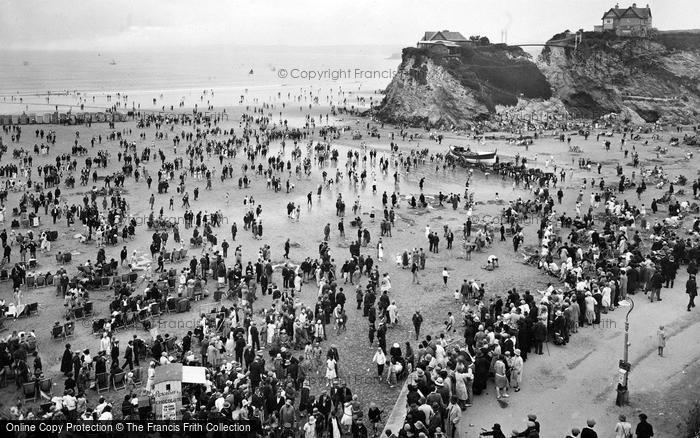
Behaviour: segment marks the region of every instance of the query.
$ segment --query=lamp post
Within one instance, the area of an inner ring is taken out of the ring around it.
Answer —
[[[616,405],[621,406],[628,403],[629,397],[628,387],[629,375],[631,368],[629,361],[629,317],[634,308],[634,300],[629,296],[625,298],[630,307],[625,317],[625,330],[624,343],[623,358],[619,363],[620,374],[622,372],[622,382],[619,383],[617,387],[617,393]]]

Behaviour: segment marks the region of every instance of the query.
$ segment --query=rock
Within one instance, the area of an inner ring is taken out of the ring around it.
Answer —
[[[494,113],[497,105],[516,105],[520,94],[530,98],[551,98],[551,91],[546,79],[531,60],[529,55],[520,48],[501,45],[489,45],[482,47],[464,47],[459,49],[458,53],[447,56],[438,55],[425,49],[407,48],[403,50],[402,61],[394,77],[385,92],[385,97],[376,115],[381,120],[392,123],[406,123],[417,126],[432,126],[455,129],[469,129],[471,121],[487,119]]]
[[[680,32],[662,32],[649,38],[625,38],[606,33],[585,32],[576,49],[572,43],[563,48],[561,41],[568,36],[564,33],[556,35],[551,40],[558,40],[556,45],[548,43],[538,59],[538,66],[552,86],[556,98],[560,99],[573,117],[598,118],[610,113],[616,113],[623,120],[636,124],[648,122],[691,122],[699,120],[697,109],[700,104],[700,35]]]

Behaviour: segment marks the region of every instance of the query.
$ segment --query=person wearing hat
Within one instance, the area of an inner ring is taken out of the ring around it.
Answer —
[[[510,383],[516,393],[520,391],[520,386],[519,386],[522,381],[522,375],[524,364],[523,360],[521,356],[521,350],[516,348],[514,351],[514,355],[509,363],[510,367]]]
[[[487,431],[483,429],[479,436],[492,436],[495,438],[506,438],[501,429],[501,428],[500,424],[496,423],[496,425],[495,423],[490,431]]]
[[[315,438],[317,437],[316,430],[317,432],[316,421],[316,416],[312,415],[311,414],[308,418],[307,422],[304,424],[303,428],[304,434],[304,438]]]
[[[597,432],[594,431],[593,428],[595,426],[596,422],[594,419],[590,418],[587,421],[587,426],[582,429],[581,434],[581,438],[596,438],[598,437]]]
[[[567,438],[578,438],[580,434],[580,429],[579,429],[575,427],[571,429],[571,434],[566,437]]]
[[[426,400],[427,404],[433,407],[433,411],[444,415],[445,411],[445,406],[443,402],[442,396],[438,390],[444,387],[444,380],[439,376],[435,381],[433,391],[427,395]],[[435,406],[435,405],[437,405],[437,410]]]
[[[521,432],[513,431],[513,437],[520,437],[529,438],[533,437],[535,438],[539,438],[539,423],[535,423],[536,416],[529,414],[528,416],[528,420],[525,425],[527,426],[525,430]]]
[[[653,426],[647,422],[648,418],[646,414],[642,413],[638,415],[640,421],[637,426],[635,432],[637,438],[652,438],[654,435]]]
[[[461,418],[462,414],[462,410],[459,404],[459,400],[456,395],[452,395],[450,401],[449,405],[447,406],[446,425],[446,430],[445,430],[447,438],[456,438],[458,435],[458,424]]]

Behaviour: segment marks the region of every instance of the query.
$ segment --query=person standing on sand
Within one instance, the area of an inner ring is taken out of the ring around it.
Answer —
[[[687,311],[690,312],[695,306],[694,300],[697,295],[697,290],[696,275],[691,274],[688,279],[686,283],[686,292],[689,296],[689,299],[687,307]]]
[[[626,416],[621,414],[618,418],[619,422],[615,426],[615,438],[632,438],[632,425],[626,421]]]
[[[495,382],[496,388],[497,399],[501,399],[503,397],[508,398],[509,396],[507,392],[508,380],[506,374],[506,366],[503,357],[499,357],[496,361],[494,365]]]
[[[637,426],[635,432],[637,438],[650,438],[654,437],[653,426],[647,422],[647,418],[648,418],[646,414],[643,413],[639,415],[640,422]]]
[[[658,327],[660,328],[657,330],[658,348],[658,355],[663,358],[663,352],[666,345],[666,335],[665,330],[663,325]]]

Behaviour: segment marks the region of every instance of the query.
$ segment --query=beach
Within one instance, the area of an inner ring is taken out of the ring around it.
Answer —
[[[531,168],[567,177],[559,185],[564,192],[563,203],[553,207],[557,213],[575,211],[576,197],[585,184],[586,200],[594,180],[616,186],[618,162],[629,175],[632,157],[624,155],[617,123],[595,127],[585,140],[574,126],[545,130],[528,148],[500,139],[514,134],[495,131],[493,141],[471,132],[432,131],[443,136],[441,142],[431,139],[429,130],[386,125],[358,115],[383,97],[378,92],[389,80],[289,81],[279,83],[279,68],[293,69],[295,65],[280,65],[273,71],[263,60],[258,67],[236,62],[241,71],[230,86],[214,80],[197,83],[175,77],[167,88],[135,80],[122,86],[120,75],[99,85],[86,83],[74,86],[81,91],[54,95],[53,91],[69,89],[66,83],[46,84],[52,92],[48,103],[42,89],[31,82],[17,94],[6,85],[0,86],[0,114],[61,111],[134,111],[133,119],[113,125],[23,125],[20,142],[11,142],[11,133],[2,133],[3,161],[20,163],[12,158],[13,151],[43,143],[34,130],[54,130],[58,139],[47,155],[33,155],[33,168],[54,162],[57,155],[70,153],[74,142],[86,147],[88,157],[105,150],[109,155],[108,166],[97,170],[100,177],[120,171],[119,141],[107,137],[117,131],[139,150],[162,151],[169,161],[180,156],[187,162],[184,145],[173,148],[174,136],[214,127],[239,134],[246,129],[261,129],[259,124],[244,121],[242,115],[269,119],[268,128],[287,125],[309,133],[298,145],[306,155],[308,142],[328,144],[339,153],[339,164],[320,168],[315,161],[310,175],[280,174],[294,186],[292,190],[271,191],[266,177],[249,171],[250,188],[237,187],[246,155],[224,159],[234,167],[235,177],[221,182],[221,162],[216,154],[203,154],[202,160],[213,173],[213,190],[205,189],[206,180],[187,177],[187,191],[199,188],[199,200],[191,201],[193,211],[222,212],[223,224],[214,231],[219,240],[228,239],[232,249],[240,244],[244,260],[254,259],[261,245],[270,244],[272,264],[283,265],[283,244],[288,238],[292,245],[288,262],[295,264],[317,255],[325,224],[331,225],[330,252],[338,265],[349,256],[348,249],[358,230],[350,226],[352,203],[362,205],[358,213],[372,233],[370,244],[361,250],[375,259],[384,192],[400,196],[392,237],[382,237],[384,257],[379,270],[390,275],[392,283],[391,299],[399,306],[399,323],[388,330],[387,345],[414,340],[411,314],[421,309],[425,319],[422,334],[444,335],[453,343],[464,341],[460,317],[455,332],[444,333],[447,311],[460,312],[452,292],[466,279],[484,283],[487,300],[516,287],[519,292],[545,290],[552,279],[536,267],[524,264],[523,253],[538,252],[540,218],[535,216],[523,221],[525,241],[520,251],[514,251],[510,241],[496,242],[467,261],[460,240],[468,210],[438,201],[439,194],[463,196],[467,184],[475,200],[471,212],[475,227],[488,223],[499,228],[508,203],[533,198],[533,190],[495,173],[448,166],[435,158],[455,146],[496,152],[503,163],[526,157]],[[680,397],[698,377],[691,367],[699,359],[693,345],[700,326],[697,312],[686,314],[684,286],[687,275],[682,269],[673,288],[664,289],[664,301],[651,304],[642,293],[630,319],[631,407],[614,407],[615,389],[623,346],[625,308],[621,307],[605,315],[605,324],[580,330],[565,347],[548,344],[546,355],[526,361],[521,393],[512,395],[507,409],[502,409],[489,388],[464,413],[458,432],[471,436],[497,422],[507,430],[525,428],[526,415],[534,410],[548,431],[543,437],[563,436],[575,425],[595,416],[599,431],[611,431],[620,412],[633,419],[642,407],[660,406],[657,413],[646,410],[664,436],[674,434],[690,402]],[[354,286],[339,282],[347,297],[347,332],[329,334],[323,350],[333,343],[339,347],[341,376],[366,404],[374,400],[389,415],[401,389],[373,379],[372,358],[376,345],[369,346],[366,321],[354,305]],[[5,322],[11,332],[37,329],[46,376],[55,376],[55,393],[62,393],[60,365],[64,343],[50,339],[49,325],[63,319],[64,309],[54,287],[25,290],[25,302],[38,302],[41,325],[33,318]],[[669,180],[685,174],[689,180],[697,179],[697,158],[687,159],[694,150],[686,145],[669,146],[674,126],[659,126],[628,143],[648,170],[661,165]],[[169,193],[155,195],[155,208],[150,208],[146,183],[128,178],[124,186],[130,215],[139,219],[135,238],[124,244],[148,260],[151,231],[144,225],[150,213],[164,207],[164,216],[180,221],[184,211],[173,180]],[[49,254],[39,254],[37,272],[57,272],[56,252],[73,253],[72,267],[95,260],[96,247],[73,237],[89,231],[79,222],[50,224],[50,216],[42,215],[42,229],[56,229],[59,235]],[[420,285],[412,284],[411,273],[394,262],[406,249],[427,248],[426,227],[441,234],[446,225],[458,236],[452,249],[429,254]],[[161,331],[183,336],[200,314],[218,304],[210,298],[194,304],[190,313],[164,315],[159,321]],[[362,155],[371,150],[392,163],[385,174],[374,163],[358,164],[367,174],[366,184],[352,184],[347,175],[347,153]],[[139,128],[136,120],[147,115],[191,115],[195,110],[212,118],[200,126],[168,124]],[[251,196],[262,209],[263,239],[254,239],[241,225]],[[655,357],[655,325],[664,324],[671,334],[667,359]],[[290,160],[293,141],[271,140],[266,156]],[[91,181],[87,186],[60,187],[68,203],[77,203],[97,185]],[[108,314],[112,290],[91,292],[99,317]],[[345,239],[337,234],[336,201],[340,195],[347,203]],[[319,287],[310,280],[295,299],[313,308]],[[86,319],[76,327],[75,345],[96,344]],[[669,186],[657,188],[651,176],[641,202],[649,206],[652,198],[660,198]],[[10,232],[11,208],[17,205],[24,192],[10,192],[6,201],[5,228]],[[153,333],[132,327],[114,334],[125,344],[134,333],[149,339]],[[411,209],[407,200],[422,193],[430,200],[427,208]],[[397,62],[378,57],[365,68],[382,71]],[[289,201],[301,207],[300,221],[292,221],[285,213]],[[318,133],[323,126],[339,127],[339,138],[324,138]],[[317,373],[310,384],[314,393],[325,390],[325,378]],[[209,133],[201,144],[223,142],[232,135]],[[157,175],[162,161],[155,159],[141,164],[152,175]],[[492,271],[484,269],[488,255],[497,255],[500,267]],[[2,283],[0,297],[9,303],[13,293],[10,283]],[[269,308],[273,299],[263,295],[253,308]],[[119,257],[120,244],[106,248],[107,259]],[[685,236],[694,216],[687,215],[678,232]],[[619,199],[637,202],[634,190],[618,194]],[[676,186],[686,192],[678,197],[694,203],[690,187]],[[234,221],[241,229],[234,243],[229,230]],[[664,218],[665,206],[648,219],[650,223]],[[5,407],[17,398],[8,391],[1,398]],[[440,274],[444,268],[452,274],[445,288]],[[342,174],[332,185],[325,185],[322,170],[332,179]],[[592,161],[591,169],[577,165],[580,158]],[[417,165],[407,168],[398,161],[411,158]],[[184,242],[189,242],[192,230],[181,230]],[[571,152],[563,133],[580,152]],[[141,293],[147,284],[140,280],[136,292]],[[201,247],[189,250],[200,256]],[[103,138],[92,146],[89,139]],[[114,58],[119,68],[125,61]],[[174,208],[167,206],[174,196]],[[377,222],[369,218],[376,211]],[[613,145],[606,151],[605,140]]]

